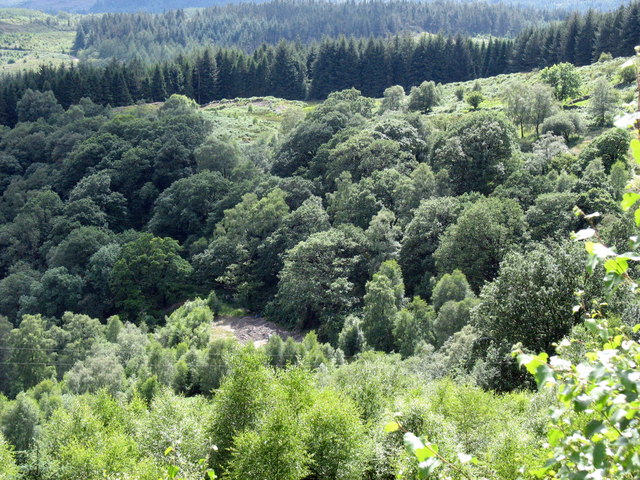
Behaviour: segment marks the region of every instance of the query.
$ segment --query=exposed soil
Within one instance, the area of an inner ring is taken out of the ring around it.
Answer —
[[[221,316],[212,325],[212,338],[228,337],[235,336],[241,344],[245,344],[252,341],[256,346],[265,345],[271,335],[278,334],[285,340],[289,337],[292,337],[298,341],[302,340],[304,334],[294,331],[289,331],[278,325],[263,318],[255,316],[231,317]]]

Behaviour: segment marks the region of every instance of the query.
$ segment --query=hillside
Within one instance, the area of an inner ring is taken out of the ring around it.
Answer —
[[[0,73],[9,73],[37,69],[44,64],[50,64],[56,66],[63,63],[70,63],[74,61],[74,57],[70,54],[75,37],[75,31],[77,23],[77,16],[63,14],[54,16],[30,10],[20,9],[0,9]]]
[[[139,0],[135,2],[125,2],[121,0],[110,1],[102,0],[75,0],[68,2],[62,2],[58,0],[0,0],[0,8],[13,7],[26,8],[48,12],[57,12],[62,11],[78,13],[131,12],[145,11],[150,12],[160,12],[177,9],[207,7],[232,3],[240,3],[239,1],[193,0]],[[511,3],[528,7],[551,9],[561,9],[566,11],[594,9],[601,10],[609,10],[617,7],[624,3],[624,0],[593,0],[587,1],[565,0],[548,0],[542,1],[521,0]],[[490,0],[486,3],[506,3],[501,0]]]
[[[2,42],[15,65],[38,55],[69,55],[68,44],[83,59],[3,75],[0,84],[0,480],[634,480],[640,477],[640,298],[637,279],[640,274],[640,129],[627,120],[638,113],[640,55],[629,57],[640,34],[640,1],[608,13],[589,12],[551,23],[557,13],[480,3],[282,1],[165,14],[51,15],[16,8],[1,13]]]

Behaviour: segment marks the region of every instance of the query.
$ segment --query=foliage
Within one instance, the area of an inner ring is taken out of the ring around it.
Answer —
[[[560,102],[575,97],[579,92],[581,85],[581,79],[579,74],[571,63],[566,62],[547,67],[540,72],[540,77],[542,81],[548,83],[554,90],[555,96]]]

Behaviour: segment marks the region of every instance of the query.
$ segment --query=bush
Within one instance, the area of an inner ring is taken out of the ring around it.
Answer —
[[[315,400],[313,405],[304,415],[304,422],[308,437],[306,441],[308,453],[312,459],[309,468],[314,479],[321,480],[357,480],[362,478],[369,449],[366,439],[365,429],[359,417],[359,413],[353,402],[347,396],[331,390],[324,390]]]
[[[473,90],[475,91],[470,92],[466,97],[466,102],[471,106],[473,110],[477,110],[480,105],[484,100],[484,98],[483,94],[479,91]]]
[[[0,432],[0,480],[17,480],[19,472],[18,468],[15,462],[13,447],[5,440]]]
[[[279,406],[272,410],[257,429],[244,431],[234,438],[234,445],[233,454],[228,466],[227,477],[231,480],[259,479],[264,480],[299,480],[308,476],[308,465],[311,459],[305,449],[305,433],[298,422],[293,418],[288,406]]]
[[[543,123],[541,128],[542,134],[550,133],[554,135],[563,137],[568,142],[572,136],[581,134],[583,127],[580,118],[575,114],[565,113],[563,112],[547,118]]]
[[[621,82],[625,84],[630,84],[636,81],[636,69],[635,65],[628,65],[620,70],[619,74]]]

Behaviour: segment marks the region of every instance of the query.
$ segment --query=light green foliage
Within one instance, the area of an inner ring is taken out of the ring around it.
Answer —
[[[562,112],[548,117],[543,123],[541,129],[542,133],[551,133],[556,136],[561,136],[568,142],[573,136],[581,134],[583,129],[581,121],[578,115]]]
[[[484,100],[484,95],[479,91],[471,91],[465,96],[465,100],[467,103],[474,111],[477,110]]]
[[[228,467],[228,478],[235,480],[243,480],[249,478],[262,478],[266,480],[297,480],[305,477],[308,472],[309,457],[304,448],[304,433],[290,415],[290,411],[283,406],[279,406],[273,410],[256,430],[246,431],[238,435],[235,439],[236,449]]]
[[[364,177],[369,177],[374,171],[397,167],[400,170],[407,170],[415,164],[415,159],[412,154],[403,150],[402,145],[398,142],[384,137],[383,133],[366,130],[349,137],[346,141],[339,144],[329,152],[330,161],[327,167],[326,179],[332,185],[343,171],[348,171],[352,174],[352,178],[357,181]]]
[[[609,174],[609,182],[614,192],[615,198],[616,200],[620,201],[630,178],[630,173],[625,162],[619,160],[612,165]]]
[[[18,328],[14,329],[9,335],[8,345],[11,349],[9,360],[11,367],[13,390],[17,393],[28,389],[46,378],[50,377],[55,373],[55,369],[51,364],[50,351],[53,343],[45,333],[45,323],[41,316],[24,315]]]
[[[416,386],[417,378],[413,376],[397,374],[401,365],[400,355],[388,355],[378,352],[366,352],[353,362],[346,365],[335,371],[331,378],[337,389],[347,394],[355,403],[364,421],[368,422],[380,419],[386,409],[390,409],[398,392]]]
[[[433,323],[435,315],[431,307],[419,297],[415,297],[412,301],[408,303],[407,307],[400,310],[395,317],[393,328],[393,334],[396,350],[405,358],[415,354],[418,349],[424,345],[432,342],[432,335]]]
[[[99,319],[91,318],[85,315],[74,314],[70,312],[66,312],[62,317],[62,327],[59,332],[59,335],[55,335],[55,330],[52,332],[55,337],[57,346],[60,350],[57,357],[58,363],[68,365],[62,365],[58,367],[58,373],[63,372],[70,368],[76,361],[83,360],[89,356],[94,345],[102,340],[105,334],[105,329]]]
[[[231,370],[231,365],[233,357],[238,353],[239,345],[235,339],[230,338],[228,339],[215,339],[208,345],[206,353],[204,357],[204,363],[198,375],[200,390],[205,394],[215,391],[219,387],[226,376]]]
[[[396,218],[393,212],[385,208],[383,208],[373,217],[368,228],[365,233],[368,243],[369,250],[374,256],[371,262],[371,269],[375,271],[385,262],[393,259],[397,259],[400,248],[400,244],[399,240],[402,234],[400,227],[396,223]]]
[[[440,86],[431,81],[424,81],[418,86],[412,87],[409,96],[408,105],[408,109],[412,111],[418,111],[424,113],[430,112],[434,107],[440,103],[442,94]]]
[[[265,365],[267,360],[250,347],[245,347],[241,354],[235,357],[231,373],[222,384],[215,396],[213,415],[209,432],[212,443],[219,449],[210,453],[210,464],[216,471],[226,465],[232,457],[236,437],[254,428],[263,412],[277,400],[273,397],[275,384],[273,374]]]
[[[391,260],[383,263],[380,269],[366,285],[366,293],[364,297],[364,310],[362,328],[368,345],[375,349],[390,352],[394,345],[392,332],[396,317],[401,306],[404,295],[404,286],[400,269],[396,261]]]
[[[630,84],[636,82],[637,75],[636,66],[634,65],[627,65],[620,70],[619,75],[621,82],[625,84]]]
[[[434,335],[436,340],[436,345],[440,346],[455,333],[470,323],[472,309],[479,303],[472,292],[468,297],[460,301],[450,300],[441,305],[438,312],[435,320],[433,326]]]
[[[205,300],[199,298],[192,301],[187,302],[176,310],[167,318],[165,326],[158,330],[156,335],[159,341],[166,347],[172,347],[180,343],[185,343],[192,346],[200,348],[204,347],[209,341],[211,326],[214,316]]]
[[[66,384],[71,392],[78,394],[89,392],[95,393],[103,389],[113,394],[123,390],[123,384],[125,380],[124,369],[110,344],[99,344],[94,347],[89,357],[79,361],[65,374],[64,379]]]
[[[30,465],[38,470],[41,479],[50,480],[62,478],[73,480],[99,479],[117,474],[129,474],[140,480],[157,480],[160,474],[157,464],[142,454],[132,436],[128,434],[136,416],[140,415],[140,405],[133,402],[126,408],[121,408],[114,399],[105,394],[93,397],[75,397],[64,406],[56,410],[43,427],[38,438],[38,449],[30,452]],[[38,462],[38,458],[48,458],[47,462]]]
[[[589,110],[595,124],[599,126],[604,126],[611,123],[611,117],[616,108],[618,99],[616,92],[606,78],[601,78],[597,80],[593,89],[589,105]]]
[[[165,462],[165,451],[172,446],[172,451],[169,458],[172,464],[180,468],[180,475],[189,478],[196,478],[201,469],[198,463],[199,460],[208,456],[212,446],[209,439],[207,429],[211,413],[210,403],[202,397],[185,398],[163,390],[153,399],[148,412],[144,414],[136,426],[136,438],[141,448],[151,456],[160,464]]]
[[[0,435],[0,480],[17,480],[19,477],[19,472],[18,467],[15,462],[15,457],[14,452],[1,433]]]
[[[22,391],[16,398],[16,399],[3,409],[0,416],[0,429],[5,438],[19,451],[24,451],[30,448],[36,440],[37,430],[41,420],[41,412],[36,401]]]
[[[388,111],[402,111],[405,107],[406,98],[405,91],[403,87],[399,85],[395,85],[384,90],[383,96],[383,100],[381,104],[379,112],[382,113]]]
[[[587,163],[597,158],[601,159],[603,165],[607,174],[615,162],[619,161],[626,162],[626,158],[629,147],[630,137],[627,131],[619,128],[614,128],[606,131],[594,139],[580,155],[580,159],[584,162]]]
[[[474,296],[472,292],[465,276],[460,270],[455,270],[450,274],[446,274],[442,276],[434,288],[431,299],[431,303],[434,309],[437,311],[448,301],[461,301],[470,296]]]
[[[485,286],[480,295],[480,303],[474,314],[474,322],[478,329],[496,342],[505,341],[509,346],[520,342],[526,348],[535,351],[553,352],[553,344],[561,340],[579,320],[572,310],[575,300],[575,291],[586,288],[585,279],[586,273],[579,258],[579,250],[564,242],[562,249],[537,246],[528,252],[507,254],[501,265],[500,271],[495,281]]]
[[[548,436],[552,451],[545,465],[533,472],[540,478],[552,469],[560,479],[575,478],[575,473],[586,477],[595,474],[604,479],[629,479],[637,477],[640,469],[637,459],[639,445],[638,428],[639,408],[635,399],[638,390],[636,357],[640,354],[640,346],[629,335],[628,328],[610,328],[606,320],[586,317],[585,326],[600,338],[600,344],[586,353],[578,364],[559,356],[549,357],[544,353],[536,356],[521,354],[517,358],[535,378],[540,388],[551,387],[557,389],[558,406],[554,408]]]
[[[357,480],[362,478],[367,460],[369,448],[364,426],[359,417],[359,413],[354,403],[346,395],[327,389],[317,395],[311,408],[303,413],[303,421],[307,430],[306,448],[311,459],[309,469],[313,477],[319,480]]]
[[[366,341],[362,327],[362,320],[354,315],[348,315],[345,320],[343,327],[338,337],[338,346],[344,353],[346,357],[352,357],[366,349]]]
[[[540,72],[540,77],[542,81],[548,83],[554,90],[556,98],[562,102],[579,94],[582,81],[580,75],[576,70],[575,66],[570,63],[560,63],[544,69]]]

